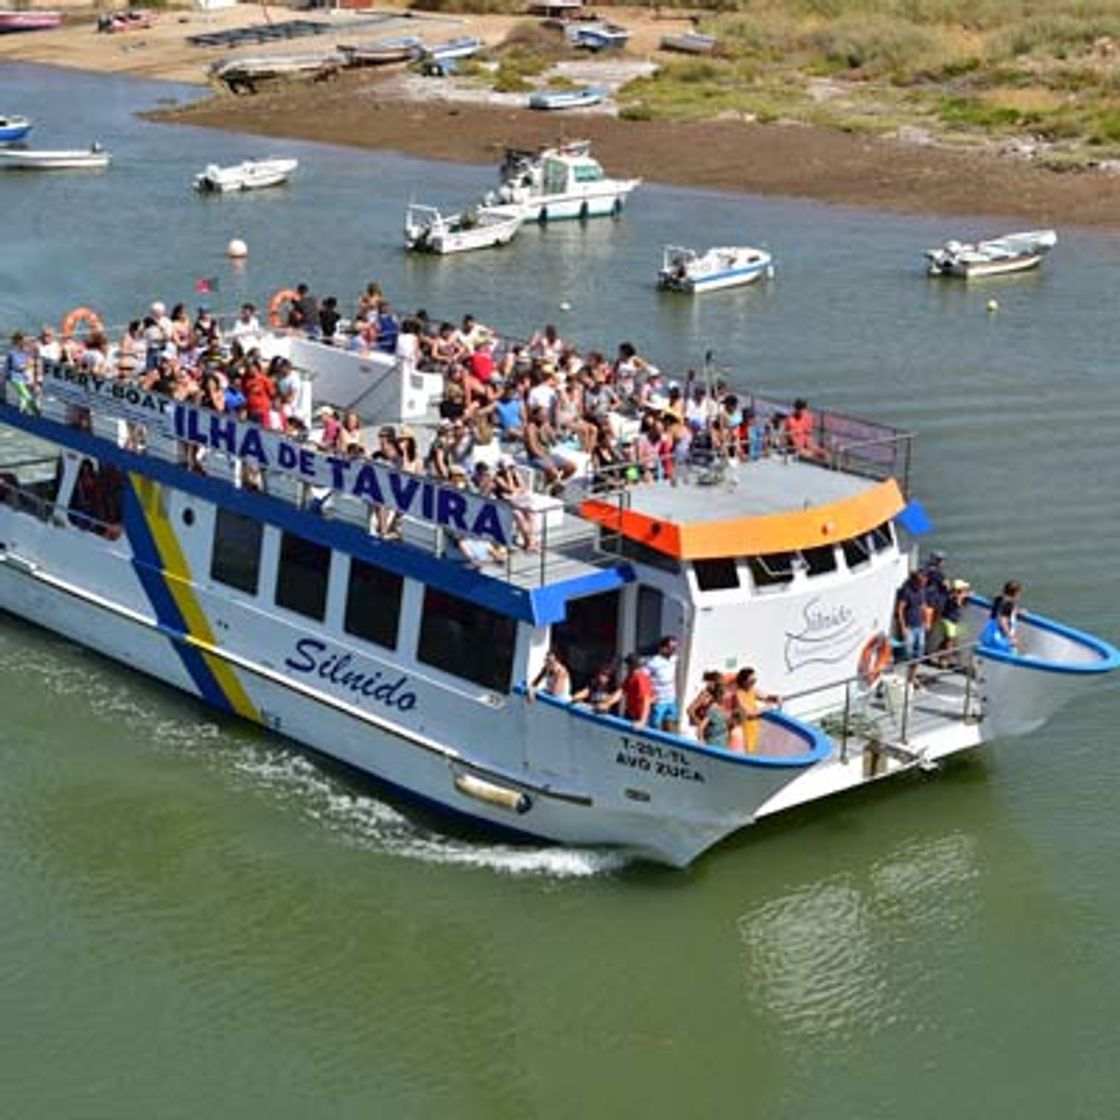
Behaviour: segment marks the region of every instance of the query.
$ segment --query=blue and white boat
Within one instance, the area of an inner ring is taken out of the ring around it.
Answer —
[[[28,118],[21,116],[10,116],[0,115],[0,144],[16,143],[26,138],[32,130],[33,124]]]
[[[567,39],[575,46],[596,52],[607,49],[622,49],[630,39],[630,31],[623,26],[603,21],[593,21],[570,25],[567,30]]]
[[[763,817],[857,787],[925,769],[987,740],[1036,729],[1058,706],[1120,667],[1120,653],[1105,640],[1033,614],[1019,618],[1015,650],[994,651],[964,636],[984,629],[990,604],[977,596],[966,602],[950,668],[925,662],[920,693],[911,684],[912,663],[894,666],[886,633],[898,589],[914,566],[918,510],[909,495],[910,434],[838,413],[802,411],[804,447],[769,456],[681,462],[676,477],[591,488],[577,473],[563,498],[532,490],[515,503],[374,460],[324,450],[325,429],[289,434],[74,366],[43,360],[34,379],[9,377],[0,394],[0,608],[343,763],[430,807],[516,834],[571,844],[608,846],[684,867],[724,837]],[[741,748],[708,745],[668,721],[659,728],[570,701],[563,690],[526,694],[554,649],[579,687],[598,667],[664,644],[661,635],[674,635],[679,649],[658,671],[681,699],[699,695],[712,671],[750,664],[782,706],[757,713]],[[298,399],[307,418],[332,405],[356,412],[368,438],[390,423],[435,430],[433,399],[443,385],[390,354],[364,355],[277,331],[262,338],[262,354],[286,356],[306,377]],[[790,413],[789,404],[742,393],[761,424]],[[532,518],[537,549],[521,548],[516,528]]]
[[[599,87],[584,87],[575,89],[539,90],[530,95],[528,103],[530,109],[541,110],[564,110],[589,107],[600,104],[606,98],[606,91]]]
[[[661,288],[693,294],[749,284],[774,275],[773,256],[765,249],[749,247],[714,247],[701,254],[692,249],[676,246],[664,246],[662,264],[658,274],[658,284]]]
[[[485,47],[485,41],[478,37],[465,36],[449,40],[435,45],[423,47],[423,58],[428,61],[445,62],[470,57],[477,53]]]

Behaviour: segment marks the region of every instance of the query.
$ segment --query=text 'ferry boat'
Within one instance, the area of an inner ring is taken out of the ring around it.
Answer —
[[[326,452],[307,439],[62,361],[43,359],[37,385],[29,386],[26,365],[9,363],[0,423],[26,445],[0,464],[0,607],[335,758],[427,804],[530,837],[581,845],[607,845],[682,867],[728,834],[783,809],[922,768],[993,738],[1031,731],[1082,687],[1118,667],[1120,656],[1107,642],[1038,615],[1020,617],[1017,649],[960,641],[952,665],[924,664],[921,686],[885,649],[899,589],[916,563],[908,535],[920,513],[908,496],[909,435],[822,410],[803,439],[774,453],[679,462],[671,480],[625,473],[613,487],[574,474],[562,498],[536,492],[519,504],[396,467],[387,460]],[[709,678],[749,663],[783,706],[761,712],[746,750],[707,745],[686,731],[658,730],[541,689],[530,703],[525,686],[548,672],[550,654],[569,667],[575,684],[626,653],[655,651],[667,634],[679,644],[662,684],[682,699],[696,694]],[[438,381],[393,354],[349,352],[294,333],[262,332],[264,356],[283,355],[303,382],[305,415],[326,404],[352,409],[366,426],[404,421],[421,431]],[[960,629],[979,635],[990,615],[985,599],[968,597]],[[463,564],[464,541],[483,542],[494,563]],[[535,517],[536,550],[516,547],[519,519]],[[789,409],[763,398],[742,399],[764,420]]]

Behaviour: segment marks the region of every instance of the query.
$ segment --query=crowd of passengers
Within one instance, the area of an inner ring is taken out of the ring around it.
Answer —
[[[600,489],[677,476],[684,466],[763,457],[776,452],[810,457],[819,455],[812,414],[802,399],[788,412],[759,417],[722,383],[707,384],[690,372],[680,382],[666,378],[628,342],[620,343],[614,356],[577,348],[550,323],[523,342],[503,338],[468,314],[457,324],[435,321],[423,310],[399,317],[374,282],[360,294],[351,318],[343,319],[336,296],[318,299],[301,283],[286,303],[270,309],[269,323],[363,355],[382,353],[394,356],[406,369],[438,374],[443,381],[438,424],[421,443],[411,429],[385,425],[371,438],[356,412],[321,407],[311,415],[300,374],[285,357],[262,358],[261,342],[266,330],[254,304],[244,303],[235,321],[223,329],[208,306],[191,316],[183,303],[170,309],[158,301],[114,340],[101,330],[61,338],[47,325],[35,339],[16,332],[5,365],[5,377],[27,407],[34,407],[46,362],[62,362],[101,378],[120,378],[182,401],[252,421],[336,454],[387,461],[398,468],[517,502],[529,489],[517,466],[521,463],[539,472],[545,489],[557,497],[577,470]],[[537,547],[527,514],[519,519],[523,547]],[[498,455],[480,456],[475,449],[496,446]]]

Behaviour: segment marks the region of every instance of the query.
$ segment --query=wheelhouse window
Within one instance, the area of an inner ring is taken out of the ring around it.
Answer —
[[[785,585],[793,580],[796,552],[778,552],[747,558],[747,562],[755,586],[761,588]]]
[[[871,557],[871,549],[869,539],[866,535],[849,539],[842,542],[842,548],[846,563],[849,569],[855,569],[868,562]]]
[[[815,576],[835,571],[837,567],[836,555],[833,547],[829,545],[803,549],[800,554],[805,563],[809,576]]]
[[[735,558],[731,557],[718,558],[693,561],[693,568],[699,590],[706,592],[739,588],[739,577]]]
[[[506,693],[509,689],[517,631],[517,621],[479,605],[430,587],[425,590],[417,655],[421,662],[495,691]]]
[[[600,535],[600,541],[604,549],[615,548],[624,557],[656,568],[660,570],[676,574],[680,572],[680,561],[673,557],[625,536],[621,537],[615,545],[604,530]]]
[[[329,548],[316,544],[294,534],[282,533],[279,568],[277,576],[275,601],[277,605],[318,621],[325,616],[331,552]]]
[[[395,649],[397,644],[403,580],[400,576],[355,558],[351,562],[345,611],[344,628],[348,633],[389,649]]]
[[[884,522],[869,533],[871,548],[876,552],[881,552],[890,549],[894,542],[893,532],[890,522]]]
[[[215,520],[210,575],[212,580],[252,595],[258,592],[263,525],[260,521],[226,509],[218,508]]]

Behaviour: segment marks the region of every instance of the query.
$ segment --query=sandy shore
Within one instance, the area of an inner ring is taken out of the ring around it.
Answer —
[[[1096,172],[1055,172],[1023,160],[984,151],[968,152],[795,125],[762,125],[733,119],[696,124],[624,121],[609,113],[539,114],[520,107],[523,97],[481,99],[478,91],[456,91],[452,82],[378,70],[345,73],[332,82],[283,86],[250,96],[218,95],[195,105],[158,112],[159,119],[222,129],[391,150],[440,159],[493,164],[503,146],[535,146],[565,135],[590,137],[611,173],[641,176],[652,181],[725,190],[790,196],[923,213],[989,215],[1019,226],[1078,225],[1120,229],[1120,176]],[[90,24],[49,32],[0,38],[0,57],[183,82],[205,82],[205,66],[230,52],[185,44],[190,33],[263,23],[260,9],[241,6],[214,13],[163,13],[152,29],[115,36],[97,35]],[[373,25],[350,13],[339,13],[333,34],[240,52],[323,50],[338,42],[413,31],[437,41],[461,34],[477,34],[494,44],[518,21],[510,17],[417,18]],[[628,58],[637,63],[654,56],[657,39],[674,24],[614,8],[611,15],[636,29]],[[307,15],[271,8],[272,21]]]

